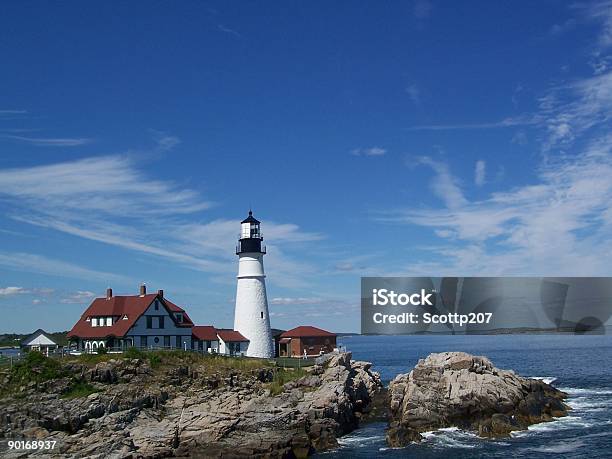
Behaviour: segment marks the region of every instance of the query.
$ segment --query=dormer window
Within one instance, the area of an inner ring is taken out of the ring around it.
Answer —
[[[177,322],[179,323],[183,323],[183,317],[182,313],[176,313],[175,316]]]
[[[97,327],[98,325],[98,319],[95,317],[91,319],[91,326],[93,327]]]

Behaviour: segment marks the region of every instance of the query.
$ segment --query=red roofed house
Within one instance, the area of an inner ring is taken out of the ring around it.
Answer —
[[[229,329],[217,329],[216,332],[219,339],[219,353],[229,355],[237,355],[246,354],[247,349],[250,341],[237,331]]]
[[[332,352],[336,346],[336,334],[311,326],[300,326],[284,332],[280,335],[279,346],[279,355],[292,357],[315,356],[325,353]]]
[[[139,295],[129,296],[113,296],[112,289],[108,288],[106,298],[96,298],[86,310],[67,335],[71,342],[76,344],[77,350],[84,352],[93,352],[101,347],[117,349],[125,349],[130,347],[151,348],[171,348],[197,350],[204,352],[218,352],[223,354],[238,355],[245,353],[249,343],[243,336],[232,330],[218,330],[211,326],[195,326],[184,309],[173,303],[164,297],[163,290],[159,290],[156,294],[147,294],[145,285],[141,285]],[[221,338],[221,333],[226,339]]]

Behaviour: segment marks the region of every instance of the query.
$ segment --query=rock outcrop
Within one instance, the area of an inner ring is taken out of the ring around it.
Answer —
[[[448,352],[431,355],[420,361],[409,374],[398,375],[389,385],[389,427],[386,434],[388,444],[393,447],[400,447],[422,439],[421,433],[447,427],[455,427],[476,431],[482,436],[488,437],[507,436],[512,431],[526,429],[528,425],[552,420],[552,418],[566,415],[569,408],[563,401],[568,395],[541,381],[520,377],[510,370],[497,369],[486,357],[473,356],[462,352]]]
[[[53,453],[54,457],[128,458],[133,457],[302,457],[310,453],[336,446],[338,437],[356,428],[361,417],[369,411],[373,399],[382,389],[379,375],[371,370],[369,363],[351,361],[351,353],[337,354],[322,366],[311,367],[306,376],[291,381],[273,392],[271,386],[275,370],[269,367],[215,372],[194,365],[178,366],[153,370],[144,359],[115,359],[89,367],[75,362],[66,366],[71,378],[48,381],[36,389],[24,387],[20,394],[0,399],[0,438],[57,440],[57,448]],[[98,391],[84,397],[66,398],[61,396],[69,391],[75,376]],[[23,457],[26,452],[2,451],[2,457]],[[38,454],[28,450],[27,455]]]

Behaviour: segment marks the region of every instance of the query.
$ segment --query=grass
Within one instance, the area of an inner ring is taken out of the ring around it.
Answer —
[[[92,365],[114,359],[118,360],[123,359],[139,359],[147,361],[152,369],[156,369],[176,365],[189,365],[198,366],[206,371],[210,370],[212,372],[216,371],[235,370],[245,371],[274,366],[274,362],[264,359],[242,358],[225,356],[216,354],[203,354],[194,352],[179,350],[143,350],[135,348],[129,348],[121,354],[83,354],[79,356],[73,357],[76,361]]]
[[[304,376],[308,375],[309,373],[303,369],[299,368],[291,369],[278,368],[275,372],[273,380],[269,385],[271,395],[277,395],[283,392],[284,386],[287,382],[293,381],[299,379]]]
[[[67,392],[62,395],[61,398],[68,399],[87,397],[89,395],[93,393],[98,392],[98,390],[88,383],[84,381],[76,381]]]
[[[46,381],[60,378],[67,375],[60,362],[54,359],[46,357],[39,352],[31,351],[23,359],[15,363],[8,371],[9,379],[8,384],[0,389],[0,396],[5,394],[14,392],[20,387],[28,384],[34,382],[36,386]]]

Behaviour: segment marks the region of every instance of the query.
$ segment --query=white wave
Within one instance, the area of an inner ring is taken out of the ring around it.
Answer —
[[[551,384],[558,379],[555,377],[547,377],[533,376],[529,378],[532,379],[539,380],[547,384]]]
[[[579,440],[574,441],[569,441],[561,442],[555,445],[551,446],[544,446],[529,448],[526,449],[527,451],[534,452],[556,454],[565,454],[574,452],[584,446],[584,442]]]
[[[612,395],[612,389],[608,388],[596,388],[588,389],[580,388],[564,387],[558,388],[558,389],[571,395]]]
[[[597,399],[593,400],[592,398],[584,397],[577,397],[575,398],[571,398],[567,400],[568,405],[574,410],[579,411],[587,411],[591,412],[596,411],[603,411],[612,404],[612,400],[605,400]]]
[[[348,436],[342,437],[338,439],[338,444],[341,446],[354,446],[363,447],[376,442],[384,440],[384,435],[366,436],[360,436],[356,435],[354,436]]]
[[[566,417],[556,418],[552,421],[530,425],[527,430],[511,432],[511,437],[522,437],[533,434],[558,430],[577,429],[575,428],[586,429],[592,427],[593,423],[586,421],[581,416],[564,416]]]
[[[432,444],[432,446],[440,446],[446,448],[475,448],[480,445],[478,444],[479,437],[475,434],[461,430],[455,427],[450,427],[433,431],[429,431],[421,433],[425,442]]]

